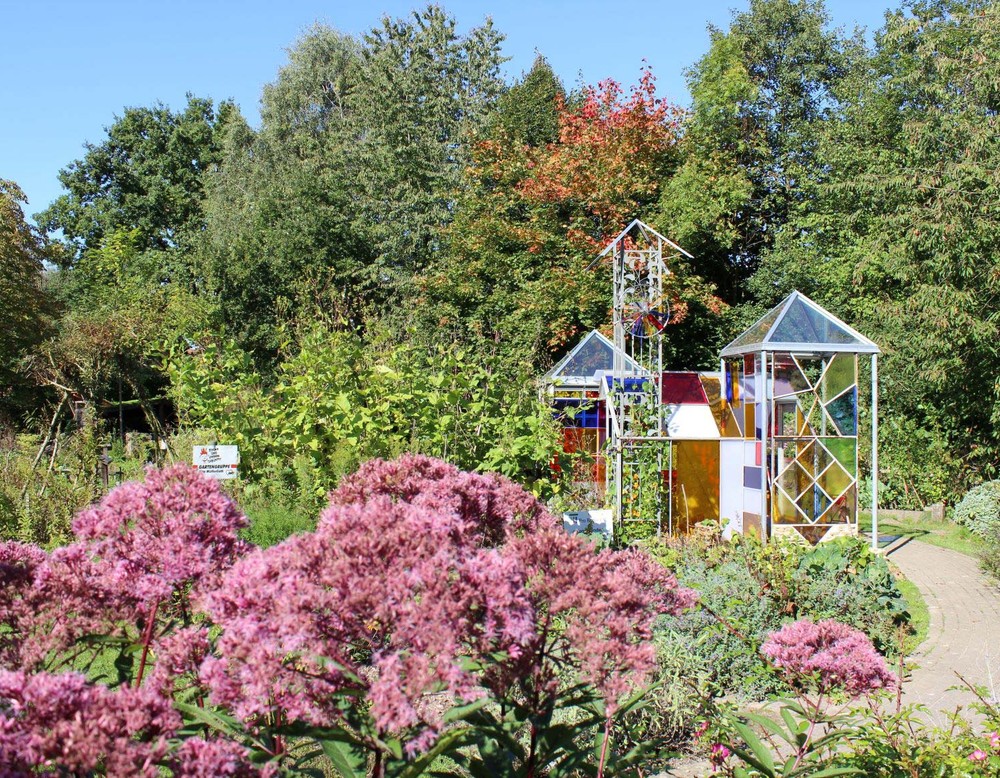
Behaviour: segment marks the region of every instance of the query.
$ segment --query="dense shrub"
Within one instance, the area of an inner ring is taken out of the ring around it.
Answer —
[[[907,633],[909,617],[906,601],[884,559],[872,553],[865,542],[848,537],[809,547],[776,540],[766,544],[752,536],[739,536],[727,543],[705,538],[689,538],[652,547],[664,563],[673,568],[682,583],[696,590],[704,607],[664,621],[660,629],[684,645],[692,678],[706,671],[716,694],[733,694],[745,699],[758,699],[787,690],[785,684],[759,652],[768,635],[796,618],[834,619],[862,631],[884,654],[897,650],[902,631]]]
[[[1000,537],[1000,481],[990,481],[981,484],[968,491],[955,508],[954,521],[965,526],[971,532],[985,540],[994,541]]]

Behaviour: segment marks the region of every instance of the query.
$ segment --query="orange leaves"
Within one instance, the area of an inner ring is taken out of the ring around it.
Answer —
[[[533,165],[527,167],[529,175],[520,182],[518,189],[527,200],[542,203],[560,203],[580,208],[597,228],[584,235],[569,235],[575,244],[583,236],[587,244],[600,245],[605,237],[630,219],[658,194],[659,186],[677,142],[682,111],[655,94],[655,80],[649,68],[643,70],[641,81],[626,94],[618,83],[609,79],[585,90],[582,102],[574,106],[558,101],[560,140],[538,151]]]

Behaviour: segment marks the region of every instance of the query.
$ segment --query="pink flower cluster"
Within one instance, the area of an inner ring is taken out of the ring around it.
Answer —
[[[36,572],[46,560],[46,554],[38,547],[14,542],[1,542],[0,547],[0,667],[14,668],[21,662],[21,646],[34,618],[36,609],[33,600],[33,590]]]
[[[124,484],[110,492],[98,505],[81,513],[72,524],[77,542],[55,550],[35,568],[31,588],[24,594],[30,609],[30,627],[21,658],[27,666],[38,665],[54,653],[68,649],[79,637],[89,634],[107,635],[119,633],[122,623],[144,623],[155,616],[156,608],[186,611],[192,590],[214,588],[224,570],[250,548],[237,534],[248,522],[216,483],[185,464],[147,472],[145,481]]]
[[[568,666],[578,668],[576,680],[591,684],[601,695],[612,714],[622,698],[640,686],[655,666],[655,650],[651,641],[655,619],[662,614],[677,615],[697,601],[695,591],[679,586],[675,577],[645,553],[635,548],[627,551],[597,550],[589,543],[559,528],[542,529],[511,542],[508,552],[517,558],[524,571],[535,620],[532,640],[523,657],[498,666],[490,682],[494,692],[503,697],[515,684],[553,695]],[[539,661],[548,655],[552,661]]]
[[[205,659],[201,675],[216,701],[246,720],[260,720],[278,708],[290,719],[328,725],[342,714],[336,693],[360,685],[368,698],[376,725],[386,732],[416,731],[422,745],[440,724],[439,715],[425,704],[429,692],[444,691],[463,700],[483,694],[483,685],[501,695],[529,682],[549,693],[576,666],[579,680],[593,684],[611,705],[643,679],[655,661],[649,638],[658,613],[677,613],[694,602],[694,595],[642,552],[598,552],[585,541],[568,535],[535,498],[503,477],[465,473],[438,460],[410,455],[393,462],[371,461],[334,491],[315,533],[297,536],[279,545],[247,556],[228,572],[221,586],[204,598],[204,607],[221,630],[217,656]],[[467,656],[491,665],[484,676],[469,668]],[[507,658],[502,664],[488,659],[499,653]]]
[[[173,711],[169,700],[145,690],[121,689],[117,691],[89,683],[78,673],[55,675],[44,673],[30,674],[0,670],[0,776],[24,775],[37,766],[84,774],[94,770],[100,765],[110,775],[158,775],[157,763],[167,755],[167,738],[175,733],[180,724],[180,717]]]
[[[968,757],[969,760],[977,763],[983,763],[990,760],[991,753],[981,748],[976,748]],[[1000,754],[1000,733],[994,732],[987,733],[986,736],[989,742],[989,747],[994,754]]]
[[[242,746],[228,740],[188,738],[178,746],[180,720],[170,701],[181,694],[222,706],[253,728],[283,724],[336,725],[349,713],[370,717],[378,734],[403,736],[411,753],[430,747],[442,724],[442,700],[470,700],[490,693],[498,700],[534,700],[540,713],[550,712],[557,695],[582,683],[596,689],[612,711],[655,665],[651,630],[659,614],[676,614],[694,603],[695,595],[643,552],[602,550],[564,532],[558,520],[525,490],[500,476],[466,473],[430,457],[404,456],[396,461],[372,460],[335,489],[314,533],[299,534],[270,549],[251,549],[237,537],[246,520],[215,483],[183,465],[148,473],[145,482],[122,485],[73,523],[77,541],[48,555],[32,546],[0,543],[0,664],[16,671],[0,671],[0,761],[12,774],[39,767],[74,772],[153,774],[164,767],[181,776],[258,776]],[[137,688],[107,689],[76,674],[25,673],[65,660],[86,635],[113,636],[141,644]]]
[[[822,692],[841,690],[852,696],[858,696],[882,689],[894,688],[899,680],[889,670],[884,659],[876,650],[867,636],[861,631],[831,619],[818,622],[804,619],[786,625],[769,636],[762,648],[763,652],[777,668],[783,671],[792,683],[802,686],[813,684]]]

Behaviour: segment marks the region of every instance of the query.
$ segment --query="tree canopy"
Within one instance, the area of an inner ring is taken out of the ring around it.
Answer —
[[[39,215],[40,232],[26,224],[16,184],[0,183],[0,242],[5,300],[2,381],[25,380],[24,364],[47,365],[41,376],[94,397],[107,396],[116,371],[137,399],[159,391],[169,382],[162,359],[192,338],[245,355],[263,386],[280,381],[280,367],[315,327],[350,331],[358,344],[399,340],[418,351],[467,347],[489,373],[540,373],[590,329],[607,326],[610,299],[607,269],[592,262],[607,240],[637,216],[693,253],[693,261],[673,260],[672,321],[664,346],[670,367],[710,368],[725,341],[794,287],[810,295],[878,341],[883,349],[883,493],[900,506],[946,498],[953,485],[994,476],[1000,455],[997,326],[1000,178],[1000,10],[987,0],[906,0],[868,44],[862,34],[832,29],[822,0],[752,0],[723,27],[710,29],[710,47],[689,69],[690,108],[672,105],[657,94],[654,73],[643,68],[632,85],[606,81],[567,90],[543,56],[511,84],[502,78],[502,33],[489,21],[463,31],[455,17],[434,4],[402,18],[385,17],[359,37],[316,24],[289,49],[287,62],[263,90],[260,127],[251,127],[233,104],[190,96],[180,112],[161,105],[125,109],[98,143],[60,173],[66,192]],[[24,394],[11,407],[30,412],[32,401]]]

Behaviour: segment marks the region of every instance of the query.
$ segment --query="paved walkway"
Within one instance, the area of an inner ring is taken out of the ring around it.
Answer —
[[[890,552],[888,558],[919,589],[927,604],[930,613],[929,636],[910,659],[916,666],[909,681],[904,686],[903,703],[922,703],[928,706],[932,720],[943,723],[945,711],[954,711],[958,705],[966,706],[976,699],[968,690],[950,688],[962,685],[956,671],[972,684],[987,686],[994,698],[1000,697],[1000,590],[989,584],[979,569],[977,560],[961,553],[915,541],[910,541]]]

